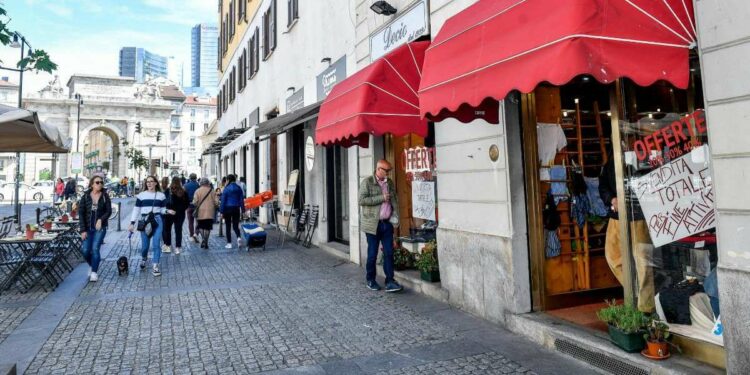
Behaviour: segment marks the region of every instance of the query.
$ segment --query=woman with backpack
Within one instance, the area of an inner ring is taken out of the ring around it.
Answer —
[[[161,272],[159,268],[159,264],[161,253],[160,243],[162,238],[163,222],[163,215],[169,213],[174,214],[174,211],[166,210],[166,197],[161,191],[158,179],[154,176],[148,176],[145,181],[147,189],[136,196],[136,204],[132,211],[131,222],[129,226],[129,231],[132,232],[137,228],[141,233],[141,251],[142,259],[140,263],[140,268],[143,269],[146,267],[148,251],[150,247],[153,253],[152,268],[152,272],[154,276],[160,276]]]
[[[100,248],[106,234],[109,217],[111,214],[111,202],[109,196],[104,188],[104,181],[101,176],[95,175],[90,179],[88,188],[83,194],[78,205],[80,214],[79,227],[79,231],[83,241],[81,250],[86,261],[90,267],[89,282],[95,282],[99,279],[97,274],[101,258],[100,255]]]
[[[171,240],[172,228],[174,225],[175,239],[175,254],[180,255],[182,244],[182,231],[186,215],[186,211],[189,205],[187,193],[183,186],[179,177],[174,176],[168,190],[166,207],[169,212],[174,210],[175,214],[167,214],[165,217],[165,227],[163,233],[163,237],[164,245],[167,249],[171,249]]]
[[[215,213],[219,203],[215,190],[212,187],[210,181],[206,178],[201,178],[200,183],[200,187],[196,191],[192,202],[195,209],[193,210],[195,218],[197,221],[197,227],[202,239],[201,244],[201,248],[208,249],[208,243],[209,237],[214,221]]]

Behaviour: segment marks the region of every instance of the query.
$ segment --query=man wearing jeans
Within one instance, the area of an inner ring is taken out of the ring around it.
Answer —
[[[381,290],[380,286],[376,280],[376,263],[379,245],[382,244],[383,250],[383,268],[385,275],[386,292],[400,292],[403,288],[394,279],[393,240],[394,224],[398,225],[398,204],[393,181],[387,177],[392,168],[391,164],[385,160],[380,160],[377,164],[375,174],[364,179],[360,185],[359,192],[359,204],[362,208],[360,224],[361,230],[366,234],[368,245],[368,256],[366,266],[366,286],[372,290]]]
[[[189,180],[184,186],[187,196],[189,202],[191,202],[189,206],[186,211],[186,218],[188,222],[189,237],[197,243],[199,242],[195,231],[195,227],[193,213],[195,209],[192,203],[195,192],[199,187],[197,180],[197,176],[194,172],[189,175]]]

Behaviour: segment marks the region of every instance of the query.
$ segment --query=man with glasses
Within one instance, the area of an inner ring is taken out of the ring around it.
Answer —
[[[366,286],[372,290],[381,290],[380,286],[376,280],[376,266],[379,244],[383,246],[383,268],[385,275],[386,292],[400,292],[403,288],[394,279],[393,239],[394,227],[398,225],[399,218],[398,205],[394,182],[388,176],[393,167],[387,160],[379,160],[377,164],[375,174],[363,180],[359,188],[359,204],[362,208],[360,222],[360,228],[366,234],[368,246],[368,256],[366,266]]]

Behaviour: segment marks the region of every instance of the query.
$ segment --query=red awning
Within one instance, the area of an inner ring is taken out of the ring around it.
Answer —
[[[400,136],[412,133],[425,137],[427,133],[427,120],[420,119],[418,89],[422,74],[421,70],[424,59],[424,53],[430,42],[413,42],[402,46],[376,61],[335,86],[321,106],[316,129],[316,143],[324,145],[340,144],[346,147],[353,145],[368,147],[370,133],[377,136],[387,133]]]
[[[426,53],[420,92],[421,116],[443,117],[478,106],[489,97],[499,101],[514,89],[529,93],[540,83],[545,81],[557,85],[565,84],[577,75],[588,74],[605,84],[623,76],[644,87],[658,80],[665,80],[680,88],[686,88],[689,80],[688,55],[696,40],[692,0],[480,0],[447,21]]]

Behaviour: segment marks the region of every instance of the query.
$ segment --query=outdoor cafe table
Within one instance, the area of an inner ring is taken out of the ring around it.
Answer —
[[[45,269],[40,269],[40,274],[35,277],[28,275],[24,275],[28,270],[33,269],[32,259],[38,255],[47,247],[53,244],[58,240],[62,240],[63,233],[52,233],[44,234],[40,233],[30,240],[23,236],[13,236],[0,239],[0,251],[7,256],[10,254],[17,256],[19,260],[9,271],[5,276],[0,284],[0,292],[7,290],[19,280],[25,285],[27,290],[33,288],[38,281],[43,277],[48,277],[52,275]],[[55,261],[52,258],[50,262]]]

